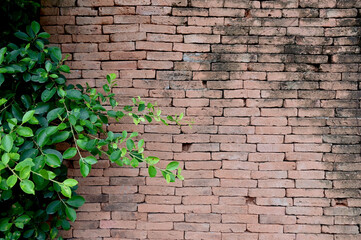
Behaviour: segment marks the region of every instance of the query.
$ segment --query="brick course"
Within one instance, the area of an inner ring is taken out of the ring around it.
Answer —
[[[113,90],[121,104],[130,104],[130,97],[138,95],[159,105],[168,114],[185,113],[186,119],[195,121],[193,127],[162,126],[157,124],[133,126],[129,121],[109,125],[109,130],[115,131],[128,130],[142,133],[146,141],[146,151],[163,159],[162,166],[173,160],[180,161],[186,181],[167,184],[159,178],[149,179],[146,169],[116,168],[103,159],[96,165],[87,179],[81,179],[78,169],[69,169],[69,175],[80,180],[79,193],[85,196],[87,203],[80,210],[71,231],[64,233],[64,237],[76,239],[202,239],[292,240],[355,240],[360,238],[360,208],[361,204],[360,109],[361,88],[360,77],[361,62],[359,40],[361,29],[359,22],[361,2],[353,0],[299,0],[255,1],[223,0],[79,0],[55,1],[43,0],[41,23],[45,30],[52,34],[51,42],[70,55],[68,63],[74,71],[68,77],[70,81],[100,87],[106,74],[113,72],[119,77],[119,87]]]

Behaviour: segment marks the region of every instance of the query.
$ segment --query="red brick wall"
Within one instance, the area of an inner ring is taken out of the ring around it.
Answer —
[[[124,105],[130,102],[130,96],[140,96],[159,105],[167,113],[182,113],[196,122],[192,128],[171,126],[149,125],[134,126],[127,122],[108,126],[111,131],[134,130],[143,133],[148,151],[161,157],[164,165],[171,160],[181,161],[186,181],[167,185],[161,178],[149,179],[144,168],[138,169],[109,167],[108,160],[101,160],[88,179],[81,179],[80,193],[85,195],[87,202],[81,209],[71,231],[63,236],[87,239],[176,239],[271,240],[360,240],[361,193],[360,122],[360,79],[361,58],[359,41],[361,0],[276,0],[272,1],[222,0],[44,0],[41,21],[45,29],[52,34],[51,42],[60,45],[64,53],[69,53],[72,70],[69,80],[100,87],[106,74],[114,72],[119,76],[119,87],[113,90]],[[69,175],[80,176],[79,171],[71,170]]]

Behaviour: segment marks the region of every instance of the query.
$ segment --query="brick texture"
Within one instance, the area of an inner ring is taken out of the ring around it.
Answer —
[[[119,87],[113,90],[121,104],[129,104],[131,96],[140,96],[159,105],[165,113],[184,113],[187,120],[194,120],[194,126],[166,127],[157,124],[133,126],[126,121],[108,126],[114,132],[124,130],[141,132],[146,141],[146,151],[163,159],[163,165],[172,160],[180,160],[186,181],[167,184],[159,178],[150,179],[145,169],[117,168],[105,160],[100,160],[87,179],[81,179],[78,169],[70,169],[69,174],[80,180],[79,192],[84,195],[88,203],[79,210],[78,219],[64,237],[76,239],[169,239],[326,240],[360,240],[361,188],[360,106],[361,90],[360,76],[361,64],[359,38],[361,31],[359,21],[361,2],[353,0],[280,0],[272,1],[206,0],[80,0],[55,1],[43,0],[41,23],[46,31],[52,33],[51,42],[70,55],[68,63],[74,71],[68,76],[70,81],[100,87],[106,74],[113,72],[119,77]]]

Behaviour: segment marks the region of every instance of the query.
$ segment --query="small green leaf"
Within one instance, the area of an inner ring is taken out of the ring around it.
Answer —
[[[28,127],[19,126],[16,131],[20,136],[26,137],[30,137],[34,136],[33,133],[32,129]]]
[[[24,114],[24,115],[22,119],[22,123],[26,123],[27,122],[34,116],[35,112],[35,110],[31,110],[27,112]]]
[[[144,144],[144,139],[140,139],[142,140],[139,140],[138,144],[138,148],[142,148]]]
[[[128,139],[126,142],[126,146],[129,151],[130,151],[134,148],[134,144],[135,145],[133,140],[132,139]]]
[[[7,231],[11,228],[12,224],[13,223],[9,223],[10,219],[11,218],[3,218],[5,219],[0,219],[0,230],[1,232],[5,232]]]
[[[45,102],[49,101],[54,95],[56,93],[56,89],[55,87],[50,90],[47,89],[42,92],[41,97],[42,101]]]
[[[57,155],[53,154],[46,154],[45,157],[46,164],[53,168],[60,167],[61,163],[61,161]]]
[[[121,151],[119,150],[117,150],[113,152],[110,156],[110,160],[113,162],[114,162],[120,159],[121,157]]]
[[[19,222],[24,224],[28,223],[31,219],[28,215],[23,215],[19,217],[14,221],[17,223]]]
[[[67,131],[63,131],[63,132],[58,133],[55,135],[54,136],[52,139],[52,144],[63,142],[69,138],[70,134],[71,133]]]
[[[89,164],[84,161],[85,160],[81,160],[79,161],[80,167],[80,171],[83,177],[89,176],[88,175],[90,171],[90,167]]]
[[[47,206],[46,211],[49,214],[53,214],[59,210],[61,205],[61,202],[58,200],[52,202]]]
[[[179,164],[179,162],[172,161],[174,162],[171,162],[167,165],[166,170],[173,171],[171,170],[176,170],[178,168]]]
[[[39,36],[37,37],[42,38],[50,38],[50,34],[46,33],[47,32],[43,32],[37,35]]]
[[[139,104],[138,109],[139,112],[143,111],[145,108],[145,104]]]
[[[47,117],[47,121],[50,122],[54,120],[60,116],[65,112],[65,109],[63,108],[56,108],[54,109],[49,112],[48,111]]]
[[[69,187],[73,187],[77,185],[78,183],[78,181],[74,179],[67,179],[62,183]]]
[[[0,101],[0,106],[6,103],[7,101],[7,99],[3,98],[1,98]],[[1,83],[0,85],[1,87]]]
[[[1,158],[2,159],[2,163],[5,165],[7,165],[10,160],[10,154],[8,153],[4,153]]]
[[[82,94],[81,92],[77,90],[72,89],[70,90],[66,90],[66,97],[72,100],[81,100],[82,98]]]
[[[2,140],[1,144],[3,148],[6,152],[10,152],[13,147],[14,142],[13,138],[9,135],[5,135]]]
[[[93,156],[86,156],[88,157],[84,158],[85,162],[91,165],[95,164],[99,161]]]
[[[30,41],[31,39],[26,33],[22,32],[18,31],[20,32],[16,32],[14,35],[18,38],[26,41]]]
[[[66,216],[68,217],[70,221],[74,222],[76,219],[76,212],[73,208],[69,207],[66,207],[65,213],[66,211]]]
[[[52,68],[52,63],[49,61],[47,61],[45,65],[45,68],[47,72],[50,72]]]
[[[5,52],[6,54],[7,49],[8,48],[4,47],[0,49],[0,64],[2,64],[5,57]]]
[[[77,153],[77,152],[76,148],[73,147],[68,149],[64,152],[63,157],[65,159],[69,159],[74,157]]]
[[[29,180],[23,180],[20,182],[20,186],[22,190],[26,193],[35,195],[34,187],[35,187],[33,182]]]
[[[157,173],[157,171],[155,167],[153,166],[149,166],[148,168],[148,172],[150,177],[155,177]]]
[[[40,24],[38,22],[34,21],[31,23],[31,28],[35,34],[39,34],[38,33],[40,30]]]
[[[149,155],[146,159],[146,161],[149,165],[153,165],[157,164],[160,160],[158,157],[150,156]]]
[[[69,187],[65,185],[61,185],[61,193],[66,197],[71,198],[72,191],[71,191],[70,187]]]
[[[56,47],[47,48],[49,49],[50,56],[53,61],[58,62],[62,59],[62,56],[60,48]]]
[[[77,208],[82,206],[85,202],[85,199],[81,196],[73,196],[73,197],[66,201],[66,203],[73,207],[77,207]]]
[[[130,136],[130,138],[132,138],[138,136],[138,132],[132,132]]]
[[[67,73],[71,72],[70,71],[70,67],[66,65],[62,65],[58,68],[60,68],[60,71]]]
[[[18,178],[14,175],[12,175],[7,179],[6,183],[11,189],[16,183]]]

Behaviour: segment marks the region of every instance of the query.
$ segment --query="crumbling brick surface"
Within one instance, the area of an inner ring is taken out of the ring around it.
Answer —
[[[73,70],[68,77],[71,83],[87,84],[100,88],[107,73],[116,73],[119,79],[118,86],[114,91],[119,102],[129,104],[131,96],[140,96],[148,101],[155,102],[168,114],[184,113],[186,120],[194,120],[194,126],[165,126],[154,124],[134,126],[127,120],[109,125],[109,130],[116,131],[126,130],[140,132],[146,141],[146,153],[159,156],[164,167],[171,160],[181,161],[185,181],[167,184],[160,178],[148,178],[146,169],[118,168],[110,165],[106,159],[100,160],[87,179],[82,179],[76,165],[68,174],[80,180],[79,193],[84,195],[87,202],[81,209],[71,231],[64,233],[64,237],[79,239],[134,239],[313,240],[360,240],[361,188],[360,102],[361,94],[360,69],[361,58],[359,41],[361,0],[271,0],[267,1],[225,0],[43,0],[41,23],[45,30],[52,34],[51,42],[70,55],[67,62]]]

